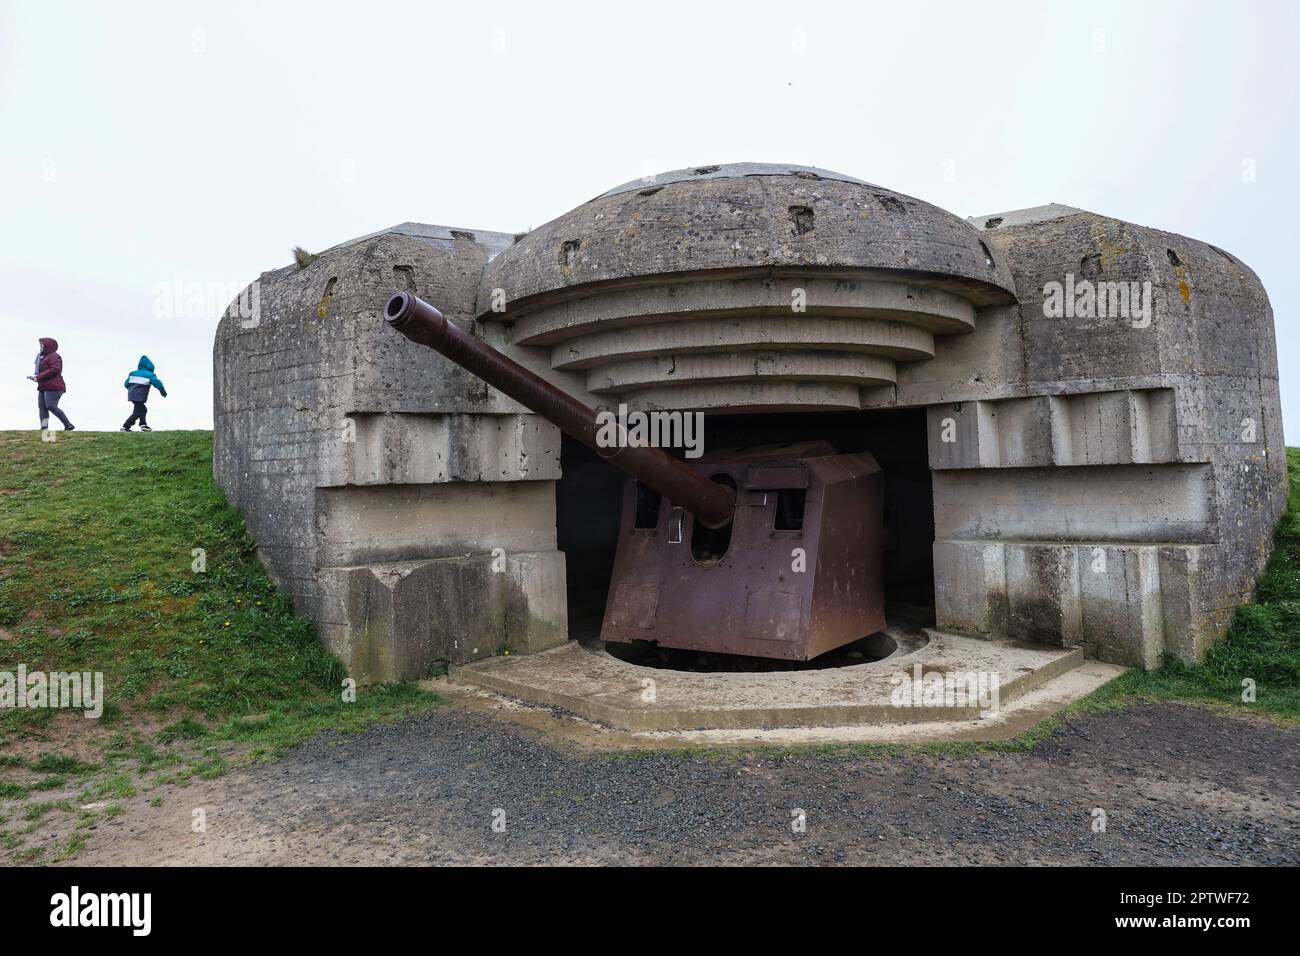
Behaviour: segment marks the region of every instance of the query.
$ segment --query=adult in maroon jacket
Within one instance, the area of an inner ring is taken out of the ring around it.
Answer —
[[[39,339],[40,351],[36,359],[35,374],[27,377],[38,385],[38,404],[41,430],[47,430],[51,412],[63,423],[64,430],[71,431],[75,428],[64,413],[58,408],[58,404],[67,389],[62,374],[62,360],[57,351],[58,343],[55,339],[43,337]]]

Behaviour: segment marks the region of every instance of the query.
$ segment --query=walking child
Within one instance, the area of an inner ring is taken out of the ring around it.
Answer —
[[[122,427],[121,431],[131,431],[134,424],[138,421],[141,431],[153,431],[146,422],[147,409],[146,404],[151,387],[156,387],[163,397],[167,397],[167,392],[162,382],[154,373],[155,366],[146,355],[141,355],[137,369],[129,373],[124,384],[128,391],[127,398],[133,405],[133,412]]]

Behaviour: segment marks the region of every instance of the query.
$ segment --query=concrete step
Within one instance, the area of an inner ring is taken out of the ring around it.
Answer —
[[[576,641],[530,656],[493,658],[453,668],[451,681],[508,696],[532,704],[559,708],[583,718],[623,730],[639,731],[773,729],[940,722],[965,723],[997,715],[998,710],[1084,663],[1083,650],[970,638],[927,630],[928,643],[879,661],[819,670],[754,673],[704,673],[675,671],[624,662],[607,653],[599,642],[584,645]],[[1106,680],[1122,672],[1116,667]]]

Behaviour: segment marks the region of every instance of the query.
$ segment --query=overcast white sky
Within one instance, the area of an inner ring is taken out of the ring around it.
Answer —
[[[1295,252],[1299,5],[1293,2],[938,2],[612,3],[164,2],[99,4],[0,1],[0,429],[37,427],[31,368],[39,335],[59,339],[69,388],[62,405],[81,429],[117,428],[129,409],[121,382],[142,351],[152,356],[172,395],[150,402],[154,427],[211,427],[211,335],[230,290],[288,262],[295,243],[314,250],[406,220],[513,232],[539,225],[615,185],[650,172],[732,161],[788,162],[829,168],[922,198],[965,217],[1056,201],[1192,236],[1225,248],[1255,268],[1270,293],[1278,328],[1285,417],[1300,422],[1300,339],[1292,321],[1300,296]],[[160,317],[159,289],[211,299]]]

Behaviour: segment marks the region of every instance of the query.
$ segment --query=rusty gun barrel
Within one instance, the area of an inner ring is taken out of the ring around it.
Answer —
[[[448,321],[437,309],[410,293],[400,291],[389,298],[384,313],[387,323],[413,341],[433,349],[560,428],[564,432],[594,450],[601,457],[696,516],[705,525],[715,528],[731,523],[736,497],[731,489],[705,477],[657,447],[630,447],[623,443],[613,448],[603,447],[596,441],[599,428],[596,411]]]

